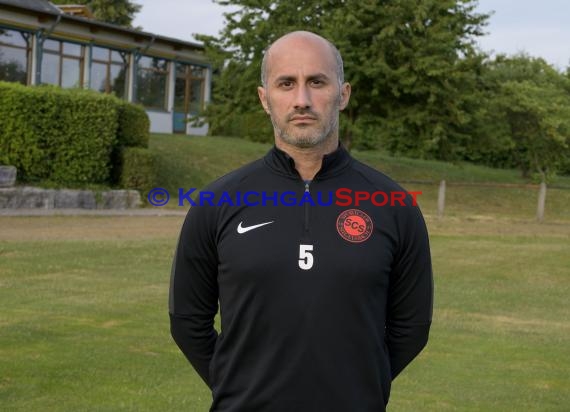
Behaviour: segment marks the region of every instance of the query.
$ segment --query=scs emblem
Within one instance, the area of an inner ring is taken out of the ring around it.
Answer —
[[[347,241],[355,243],[360,243],[366,241],[371,236],[373,229],[373,224],[371,218],[365,213],[357,209],[350,209],[343,212],[338,216],[336,224],[337,230],[340,236]]]

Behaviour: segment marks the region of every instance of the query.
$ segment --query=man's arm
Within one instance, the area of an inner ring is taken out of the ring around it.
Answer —
[[[217,260],[217,253],[215,241],[215,228],[211,209],[204,207],[195,207],[190,210],[182,228],[172,266],[169,302],[171,333],[176,343],[197,372],[207,385],[211,386],[209,371],[209,366],[213,355],[217,334],[214,328],[214,319],[218,309]]]
[[[399,223],[400,245],[392,271],[390,282],[386,328],[386,340],[390,357],[392,380],[421,352],[427,342],[432,317],[433,299],[433,278],[428,236],[426,226],[420,211],[417,207],[407,206],[409,213],[401,213]]]

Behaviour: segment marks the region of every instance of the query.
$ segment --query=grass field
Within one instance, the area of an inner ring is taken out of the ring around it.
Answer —
[[[208,391],[170,338],[167,310],[170,263],[183,216],[93,216],[0,217],[0,411],[206,411],[211,399]],[[570,190],[548,189],[546,221],[541,225],[534,221],[536,190],[524,188],[505,189],[476,186],[449,186],[445,219],[436,219],[437,185],[406,184],[407,189],[424,191],[419,199],[430,229],[435,279],[435,309],[430,341],[424,353],[394,382],[389,411],[569,411],[570,398]],[[201,188],[213,179],[265,153],[270,146],[235,139],[153,135],[150,144],[159,165],[159,185],[174,194],[178,188]],[[353,154],[400,181],[445,179],[454,183],[527,183],[514,171],[497,170],[469,165],[393,158],[383,154],[366,152]],[[570,178],[557,178],[556,185],[570,186]]]
[[[168,336],[167,297],[170,263],[182,217],[0,217],[0,411],[207,411],[210,394]],[[567,411],[570,404],[570,272],[570,222],[544,225],[508,219],[466,219],[451,217],[443,221],[429,219],[436,286],[434,320],[429,345],[419,358],[394,382],[389,411]]]

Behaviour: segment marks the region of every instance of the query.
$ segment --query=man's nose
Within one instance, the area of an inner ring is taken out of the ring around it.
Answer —
[[[295,109],[306,109],[311,107],[311,100],[310,91],[306,84],[299,84],[295,91],[295,98],[294,105]]]

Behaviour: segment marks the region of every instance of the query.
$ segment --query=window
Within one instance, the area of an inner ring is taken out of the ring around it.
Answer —
[[[28,83],[29,73],[29,61],[31,48],[29,34],[13,30],[5,29],[0,28],[0,80],[4,81],[21,83],[25,85]]]
[[[98,47],[92,47],[92,53],[91,74],[89,87],[94,90],[97,90],[104,93],[111,93],[120,98],[126,98],[126,78],[128,71],[128,66],[126,54],[110,49]]]
[[[175,96],[175,110],[192,115],[196,115],[203,109],[204,95],[204,68],[198,66],[183,64],[177,64],[176,69]]]
[[[54,84],[65,88],[78,87],[82,86],[84,58],[84,47],[76,44],[49,39],[45,39],[43,46],[43,51],[41,69],[41,83]]]
[[[189,74],[190,88],[191,92],[190,97],[189,109],[189,113],[196,114],[203,109],[204,95],[204,69],[201,67],[189,66],[188,70]]]
[[[137,70],[137,101],[146,107],[164,110],[167,108],[168,86],[168,62],[163,59],[144,56],[139,59]]]

